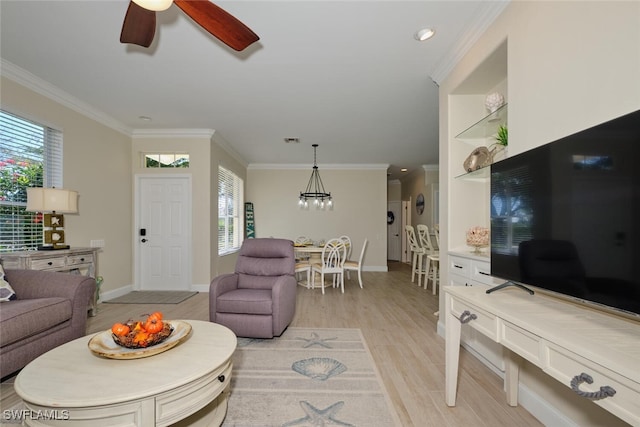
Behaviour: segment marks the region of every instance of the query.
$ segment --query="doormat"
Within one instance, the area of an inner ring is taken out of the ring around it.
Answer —
[[[238,338],[238,347],[233,356],[233,368],[227,412],[223,427],[239,426],[246,427],[328,425],[351,426],[400,426],[399,420],[360,329],[299,328],[289,327],[280,338],[268,339],[256,339]]]
[[[113,299],[102,301],[103,303],[122,304],[177,304],[197,294],[199,292],[191,291],[133,291],[129,293]]]

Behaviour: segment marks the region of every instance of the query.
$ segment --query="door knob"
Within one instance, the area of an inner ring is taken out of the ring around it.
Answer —
[[[143,238],[144,239],[141,239],[142,244],[143,243],[147,242],[147,239]]]

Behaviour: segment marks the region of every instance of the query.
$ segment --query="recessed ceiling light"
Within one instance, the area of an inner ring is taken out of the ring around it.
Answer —
[[[430,28],[425,28],[418,31],[414,34],[414,38],[419,41],[425,41],[429,39],[435,35],[435,30]]]
[[[300,142],[300,139],[296,137],[285,137],[284,139],[285,143],[296,143],[296,144]]]
[[[152,121],[152,118],[147,116],[138,116],[139,120],[146,121]]]
[[[401,168],[400,171],[403,172],[407,172],[408,169],[406,168]]]

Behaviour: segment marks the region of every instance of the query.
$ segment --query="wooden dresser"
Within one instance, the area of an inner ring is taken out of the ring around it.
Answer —
[[[95,278],[97,273],[97,253],[100,248],[70,248],[72,249],[36,251],[21,251],[0,253],[0,258],[5,269],[23,269],[64,272],[74,274],[81,274]],[[95,316],[97,304],[97,290],[89,306],[91,316]]]

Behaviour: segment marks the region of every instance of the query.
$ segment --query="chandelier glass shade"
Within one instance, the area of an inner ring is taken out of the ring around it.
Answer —
[[[333,209],[333,202],[331,193],[326,191],[319,173],[316,158],[316,150],[319,144],[313,144],[312,146],[314,150],[314,160],[313,169],[308,183],[304,192],[300,192],[298,204],[301,209],[308,209],[311,203],[316,209]]]

